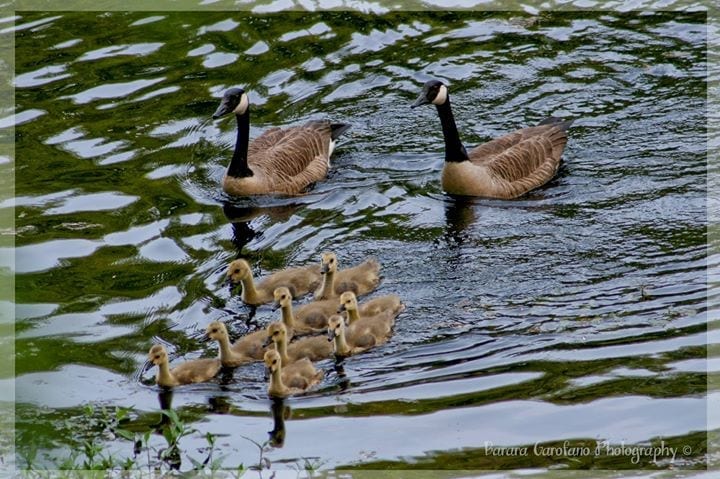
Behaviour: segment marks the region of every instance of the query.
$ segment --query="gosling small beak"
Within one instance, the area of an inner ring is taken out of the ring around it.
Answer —
[[[147,359],[149,360],[146,360],[142,368],[140,373],[143,374],[154,365],[154,364],[151,359]]]
[[[335,337],[335,333],[334,329],[328,329],[328,335],[327,333],[328,339],[328,341],[331,342],[333,341]]]
[[[271,309],[273,312],[278,310],[281,306],[282,305],[278,302],[275,302],[272,307]]]
[[[264,342],[263,340],[262,346],[263,348],[267,348],[272,342],[272,339],[269,335],[265,340]]]
[[[322,264],[321,267],[320,273],[323,274],[325,274],[329,272],[329,265],[327,264]]]
[[[338,314],[346,311],[346,308],[344,304],[341,304],[338,309],[337,312]]]
[[[212,116],[213,119],[217,119],[231,112],[232,110],[231,106],[226,102],[228,101],[223,100],[215,112]]]

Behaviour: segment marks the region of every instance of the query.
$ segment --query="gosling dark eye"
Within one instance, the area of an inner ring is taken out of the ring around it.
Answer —
[[[335,260],[334,259],[330,259],[329,263],[330,261],[330,263],[334,263]]]
[[[212,328],[211,333],[217,333],[218,331],[217,329],[213,329]]]
[[[283,300],[287,299],[288,298],[284,295],[280,298]]]
[[[273,360],[272,363],[274,365],[278,362],[275,360]]]
[[[239,273],[240,271],[240,269],[236,269],[235,268],[234,273]]]

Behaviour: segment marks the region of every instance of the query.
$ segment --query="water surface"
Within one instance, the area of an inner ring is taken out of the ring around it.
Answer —
[[[247,323],[248,310],[222,282],[227,263],[238,256],[249,258],[259,275],[286,266],[318,261],[321,250],[333,250],[346,266],[373,255],[382,261],[384,280],[377,294],[399,293],[407,305],[389,344],[335,367],[329,360],[318,365],[328,373],[319,390],[286,401],[285,443],[266,452],[274,467],[484,469],[522,467],[669,468],[668,458],[636,464],[626,455],[496,457],[486,448],[563,444],[627,444],[645,447],[662,441],[691,449],[675,458],[674,468],[704,468],[708,427],[706,412],[706,345],[719,342],[716,311],[706,309],[706,267],[718,261],[706,256],[705,161],[705,14],[575,12],[550,14],[412,12],[369,16],[351,12],[299,13],[89,13],[21,14],[10,32],[16,39],[16,109],[1,124],[16,123],[17,161],[0,167],[16,174],[16,198],[0,205],[16,208],[16,249],[4,248],[0,257],[16,276],[16,398],[17,464],[23,466],[36,447],[35,463],[49,468],[97,431],[88,421],[84,406],[133,407],[130,429],[143,433],[160,420],[158,390],[142,370],[149,345],[161,341],[176,360],[215,355],[215,346],[199,340],[209,321],[224,320],[235,337],[276,318],[269,308],[260,308],[254,322]],[[458,125],[468,147],[552,115],[576,118],[558,176],[544,187],[513,201],[452,198],[441,191],[442,140],[435,111],[409,108],[425,80],[439,77],[449,84]],[[234,142],[234,122],[209,120],[224,89],[239,85],[251,92],[253,137],[265,129],[324,117],[354,125],[337,149],[328,180],[299,198],[232,199],[218,188]],[[217,435],[224,468],[258,463],[258,448],[274,425],[261,365],[253,364],[220,381],[176,389],[171,407],[198,432],[183,439],[183,471],[192,467],[187,457],[201,458],[207,432]],[[121,457],[132,457],[132,443],[105,436],[102,444]],[[719,362],[713,358],[707,369],[717,375]]]

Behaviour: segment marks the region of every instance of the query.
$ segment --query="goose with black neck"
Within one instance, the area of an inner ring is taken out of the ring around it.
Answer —
[[[237,134],[233,155],[224,177],[222,187],[227,194],[234,196],[246,196],[270,194],[296,195],[305,192],[310,186],[326,177],[337,138],[350,128],[348,124],[317,120],[309,121],[302,125],[288,128],[270,128],[251,142],[249,138],[250,112],[250,103],[248,95],[242,88],[231,88],[225,92],[219,106],[213,115],[214,119],[233,113],[237,121]]]
[[[554,117],[548,117],[536,126],[517,130],[476,147],[468,152],[461,141],[452,110],[447,86],[438,79],[426,82],[418,99],[412,104],[411,108],[429,104],[435,105],[440,118],[445,145],[445,160],[441,180],[443,189],[450,194],[505,199],[516,198],[546,183],[555,176],[561,161],[561,157],[567,140],[566,132],[574,120],[567,121]]]

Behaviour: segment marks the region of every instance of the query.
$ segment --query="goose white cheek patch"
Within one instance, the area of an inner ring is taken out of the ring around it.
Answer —
[[[437,96],[433,99],[432,103],[436,105],[441,105],[445,103],[447,99],[447,88],[445,85],[441,85],[438,92]]]
[[[249,105],[249,102],[247,94],[243,93],[241,97],[241,99],[238,105],[235,109],[234,112],[241,115],[245,113],[246,112]]]

